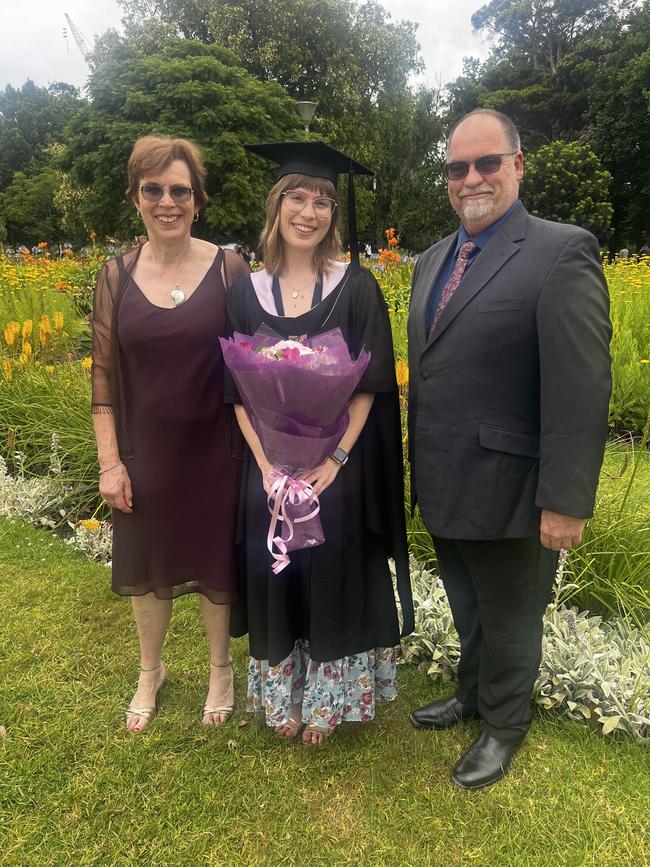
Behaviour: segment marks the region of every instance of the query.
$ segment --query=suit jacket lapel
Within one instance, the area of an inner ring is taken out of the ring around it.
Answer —
[[[525,224],[528,214],[521,203],[511,216],[490,240],[471,267],[450,299],[441,315],[431,336],[427,339],[425,348],[430,348],[458,314],[520,248],[519,242],[525,238]]]
[[[427,339],[426,328],[426,309],[430,294],[447,257],[455,245],[458,237],[457,232],[443,240],[435,256],[432,256],[420,273],[413,291],[411,302],[412,313],[418,326],[417,335],[423,347]]]

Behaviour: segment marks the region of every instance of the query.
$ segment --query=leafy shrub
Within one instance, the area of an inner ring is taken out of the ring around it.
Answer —
[[[562,591],[562,569],[559,569],[556,598],[547,610],[544,622],[542,663],[534,692],[534,701],[543,708],[550,709],[591,726],[605,736],[615,731],[640,740],[650,737],[650,636],[624,619],[606,621],[557,602]],[[449,681],[455,676],[460,655],[459,642],[442,582],[435,572],[425,569],[411,560],[411,576],[415,606],[415,632],[402,640],[400,662],[415,664],[434,679]]]

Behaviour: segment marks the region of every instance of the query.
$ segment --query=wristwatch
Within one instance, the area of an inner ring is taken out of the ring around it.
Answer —
[[[335,462],[341,466],[343,466],[347,463],[348,459],[348,454],[345,450],[338,446],[330,455],[330,456]]]

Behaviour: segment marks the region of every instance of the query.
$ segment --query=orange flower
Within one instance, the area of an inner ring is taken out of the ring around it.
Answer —
[[[398,386],[402,391],[408,386],[409,374],[408,363],[402,359],[399,359],[396,364],[396,377]]]
[[[41,242],[39,242],[39,244],[37,246],[39,250],[43,250],[47,248],[48,247],[48,243],[43,241]]]
[[[389,267],[393,265],[398,265],[402,262],[399,253],[386,249],[382,249],[379,253],[378,261],[381,266],[385,267]]]
[[[399,238],[397,237],[392,236],[388,239],[388,243],[390,247],[397,247],[399,244]]]

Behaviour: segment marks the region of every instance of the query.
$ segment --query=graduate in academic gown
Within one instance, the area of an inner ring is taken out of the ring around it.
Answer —
[[[321,142],[288,142],[248,146],[252,151],[279,164],[278,180],[267,198],[267,220],[261,238],[265,269],[240,280],[229,290],[227,301],[228,330],[252,335],[262,328],[286,338],[317,335],[339,327],[354,358],[365,347],[372,354],[349,408],[350,423],[334,453],[306,476],[318,495],[325,542],[320,546],[292,552],[290,565],[277,575],[271,571],[272,559],[266,546],[269,521],[266,492],[270,488],[272,470],[231,379],[226,377],[226,400],[233,403],[246,444],[238,531],[240,599],[232,609],[231,630],[234,637],[249,633],[250,649],[248,711],[264,710],[267,724],[287,738],[302,732],[303,743],[318,744],[342,721],[371,721],[377,698],[392,699],[396,696],[395,649],[401,635],[388,558],[394,558],[405,634],[413,630],[413,608],[409,582],[404,513],[402,451],[399,410],[390,324],[386,304],[373,274],[359,266],[354,222],[353,173],[371,174],[370,170]],[[351,264],[335,261],[339,251],[337,177],[340,172],[349,173]]]

